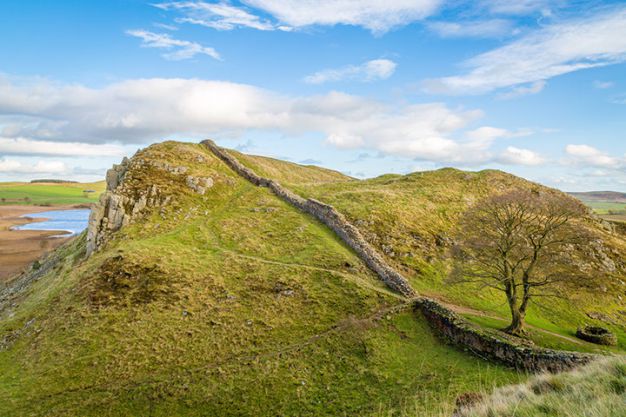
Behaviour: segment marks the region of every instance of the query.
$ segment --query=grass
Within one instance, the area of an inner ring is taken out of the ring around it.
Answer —
[[[213,177],[215,185],[202,197],[192,192],[178,176],[145,164],[129,177],[129,193],[155,183],[174,199],[163,211],[156,207],[141,220],[122,229],[105,248],[84,261],[76,261],[74,255],[81,251],[81,241],[66,249],[68,258],[17,298],[0,305],[0,340],[10,340],[0,352],[0,415],[110,416],[293,415],[403,415],[418,409],[421,416],[452,409],[455,396],[468,390],[485,389],[525,380],[526,376],[441,344],[433,335],[422,317],[406,310],[395,311],[405,301],[389,291],[331,231],[261,188],[242,180],[202,147],[169,142],[143,150],[140,157],[189,167],[188,175]]]
[[[475,405],[462,410],[458,417],[514,416],[518,417],[567,416],[594,417],[618,417],[626,415],[626,359],[621,356],[594,362],[582,368],[570,372],[553,375],[547,374],[533,378],[524,384],[501,388]]]
[[[387,175],[364,181],[350,180],[327,183],[294,183],[288,185],[302,195],[315,198],[333,205],[358,227],[368,241],[384,254],[387,260],[404,274],[418,292],[462,306],[493,313],[501,317],[509,317],[503,294],[469,285],[450,285],[446,279],[451,268],[449,249],[459,217],[474,202],[492,193],[512,188],[533,188],[541,186],[499,171],[490,170],[473,173],[450,169],[403,175]],[[531,306],[527,319],[530,324],[564,335],[573,335],[579,325],[590,324],[606,326],[618,334],[620,350],[626,350],[626,316],[622,315],[623,305],[621,300],[626,294],[624,271],[622,267],[611,273],[607,273],[601,283],[597,283],[595,288],[582,288],[569,294],[566,300],[548,300]],[[586,224],[593,229],[604,243],[606,256],[619,266],[626,251],[626,240],[610,233],[591,220]],[[608,317],[605,321],[590,318],[587,313]],[[571,198],[563,193],[563,198]]]
[[[575,335],[563,332],[552,332],[542,331],[541,329],[531,325],[526,327],[526,337],[538,346],[559,350],[587,352],[594,353],[609,353],[614,352],[617,350],[610,347],[593,344],[576,338]],[[480,316],[469,314],[462,315],[470,321],[486,328],[500,330],[508,324],[508,319],[499,319],[491,317]]]
[[[613,212],[622,214],[626,214],[626,204],[617,202],[593,201],[585,201],[585,204],[592,208],[595,213],[601,215],[606,215],[610,213],[608,212]]]
[[[105,181],[93,183],[33,183],[0,183],[0,205],[13,205],[17,204],[26,205],[62,205],[92,203],[97,201],[99,196],[105,190]],[[93,193],[84,193],[84,190],[93,190]]]

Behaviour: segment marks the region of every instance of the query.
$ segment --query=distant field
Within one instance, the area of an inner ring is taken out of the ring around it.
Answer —
[[[99,196],[105,190],[105,181],[91,183],[63,183],[59,184],[53,183],[0,183],[0,205],[59,205],[72,204],[91,203],[97,201]],[[84,192],[90,190],[94,192]]]
[[[587,205],[593,209],[596,214],[602,215],[609,214],[609,212],[613,212],[621,214],[626,214],[626,203],[613,202],[601,201],[582,201]]]

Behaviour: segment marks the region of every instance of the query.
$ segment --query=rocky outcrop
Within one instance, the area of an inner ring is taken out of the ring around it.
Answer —
[[[202,143],[233,170],[253,184],[271,189],[277,196],[319,220],[331,229],[349,246],[357,253],[370,269],[374,271],[384,283],[392,289],[408,297],[412,297],[416,294],[406,279],[385,262],[381,255],[365,240],[357,228],[348,222],[346,218],[333,207],[314,199],[305,199],[282,186],[276,181],[262,177],[243,165],[226,151],[217,146],[213,141],[207,140]]]
[[[447,342],[464,348],[481,357],[500,362],[512,367],[535,372],[540,371],[560,372],[589,362],[596,357],[595,355],[554,350],[534,347],[515,342],[512,337],[496,335],[472,325],[450,310],[434,300],[422,297],[415,302],[415,309],[421,312],[435,332]]]
[[[203,195],[206,193],[207,189],[211,188],[214,184],[213,178],[198,178],[191,176],[186,176],[186,182],[187,186],[197,193]]]

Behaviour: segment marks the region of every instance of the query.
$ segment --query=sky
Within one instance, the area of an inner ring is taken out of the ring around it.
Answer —
[[[60,178],[87,181],[101,180],[110,166],[149,144],[169,139],[191,141],[213,138],[219,145],[251,153],[335,169],[357,178],[451,167],[468,170],[499,169],[566,191],[612,190],[626,192],[626,1],[586,0],[272,0],[162,1],[4,0],[0,2],[0,181]]]

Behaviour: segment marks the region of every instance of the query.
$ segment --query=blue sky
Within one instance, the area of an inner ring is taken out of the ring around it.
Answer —
[[[402,173],[451,166],[472,170],[496,168],[566,190],[626,189],[626,4],[622,1],[570,0],[385,0],[345,0],[145,1],[133,0],[83,1],[35,1],[7,0],[0,3],[0,181],[53,177],[97,181],[111,164],[145,146],[165,139],[198,140],[209,137],[226,147],[336,169],[357,177],[370,177],[389,172]]]

